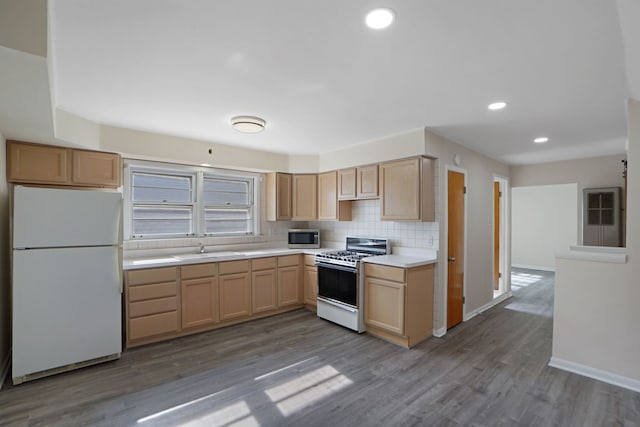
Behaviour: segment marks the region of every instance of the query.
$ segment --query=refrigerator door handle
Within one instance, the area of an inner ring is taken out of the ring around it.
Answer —
[[[122,246],[118,246],[117,253],[118,254],[116,258],[119,284],[119,293],[122,294],[123,292],[123,283],[124,279],[123,274],[123,250]]]

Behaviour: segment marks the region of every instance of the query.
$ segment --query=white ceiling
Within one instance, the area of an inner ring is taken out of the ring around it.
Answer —
[[[271,0],[210,1],[206,0],[54,0],[50,2],[57,107],[99,123],[292,154],[317,154],[425,127],[477,151],[510,164],[532,163],[624,152],[626,136],[625,104],[628,95],[623,44],[616,2],[599,0],[383,0]],[[229,119],[239,114],[257,115],[268,121],[264,133],[244,136],[230,128]],[[394,25],[386,30],[372,30],[363,25],[366,12],[378,6],[391,7],[398,17]],[[503,111],[487,111],[487,103],[503,99],[509,106]],[[549,136],[547,144],[532,144],[533,137]]]

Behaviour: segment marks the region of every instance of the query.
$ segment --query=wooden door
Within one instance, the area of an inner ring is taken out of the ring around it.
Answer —
[[[421,220],[420,175],[420,159],[416,158],[384,163],[380,165],[379,176],[381,199],[381,220]]]
[[[493,277],[494,285],[494,289],[497,290],[499,289],[499,284],[500,272],[499,268],[500,262],[500,199],[501,195],[500,188],[500,182],[496,181],[494,183],[494,272]]]
[[[447,328],[450,328],[462,322],[464,298],[463,292],[464,274],[464,227],[465,179],[464,174],[452,171],[448,171],[448,228],[447,232],[448,252],[447,254],[448,258],[447,268],[448,272],[447,313]]]

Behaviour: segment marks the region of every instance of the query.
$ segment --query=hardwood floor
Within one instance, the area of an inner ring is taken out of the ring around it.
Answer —
[[[424,426],[489,426],[514,425],[569,426],[640,425],[640,394],[546,366],[551,354],[553,279],[552,273],[514,269],[513,297],[481,315],[450,330],[444,338],[431,338],[409,351],[365,334],[360,335],[322,320],[303,310],[127,351],[120,360],[15,386],[7,384],[0,394],[0,425],[7,426],[262,426]]]

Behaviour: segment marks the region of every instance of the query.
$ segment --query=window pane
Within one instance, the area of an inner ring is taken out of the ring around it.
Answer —
[[[133,207],[132,230],[132,234],[137,235],[153,235],[176,234],[184,235],[191,234],[193,230],[192,223],[192,209],[188,207]]]
[[[243,234],[252,232],[253,221],[251,220],[250,209],[207,209],[205,212],[205,223],[206,233],[222,233],[229,234],[234,233],[239,234]]]
[[[132,179],[132,198],[134,202],[181,203],[188,203],[192,202],[192,181],[191,177],[152,174],[134,173]]]
[[[250,204],[250,188],[249,181],[240,180],[209,178],[205,178],[204,183],[204,193],[203,195],[205,204],[209,206],[215,205],[220,206],[246,206]]]

